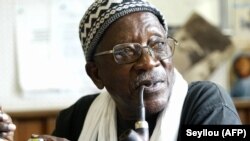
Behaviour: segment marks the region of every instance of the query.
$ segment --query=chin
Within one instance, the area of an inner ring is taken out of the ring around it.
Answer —
[[[152,114],[156,114],[164,110],[164,109],[168,104],[171,93],[172,88],[172,84],[171,86],[167,88],[167,91],[161,93],[155,94],[153,95],[155,96],[149,97],[147,98],[149,99],[144,99],[144,102],[147,114],[152,115]]]
[[[155,100],[145,101],[144,101],[145,103],[145,107],[147,115],[157,114],[158,113],[164,110],[164,108],[167,106],[168,100],[167,96],[166,98],[163,99],[163,98]]]

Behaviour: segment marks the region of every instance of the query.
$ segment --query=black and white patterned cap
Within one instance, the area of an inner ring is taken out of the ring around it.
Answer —
[[[86,61],[92,61],[93,59],[93,55],[96,49],[96,47],[105,31],[111,24],[119,18],[126,15],[130,13],[142,11],[150,12],[157,16],[160,22],[167,31],[167,27],[163,17],[159,10],[158,10],[153,6],[144,0],[95,0],[95,1],[88,9],[84,15],[80,22],[79,29],[79,35],[81,42],[81,44],[85,54]]]

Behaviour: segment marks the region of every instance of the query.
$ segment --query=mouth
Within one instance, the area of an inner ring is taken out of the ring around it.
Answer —
[[[132,87],[132,91],[137,92],[138,92],[141,86],[144,86],[144,92],[146,97],[152,97],[153,95],[156,96],[164,92],[168,86],[169,77],[168,76],[168,72],[167,74],[165,70],[160,70],[154,69],[154,70],[143,73],[140,74],[136,76],[130,84],[132,84],[131,89]]]
[[[138,83],[137,84],[136,89],[138,89],[142,86],[144,86],[144,93],[152,93],[156,92],[160,90],[164,87],[164,83],[165,84],[163,80],[144,80]]]

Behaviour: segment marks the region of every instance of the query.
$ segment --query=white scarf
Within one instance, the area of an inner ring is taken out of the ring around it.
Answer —
[[[116,120],[116,111],[115,104],[108,92],[102,92],[93,102],[90,107],[84,123],[84,126],[78,139],[78,141],[118,141],[117,135]],[[170,97],[169,102],[167,106],[159,116],[157,120],[156,126],[151,137],[150,136],[150,141],[176,141],[177,139],[179,127],[182,108],[187,92],[188,86],[186,81],[182,77],[180,73],[175,69],[175,82],[173,86],[172,93]]]

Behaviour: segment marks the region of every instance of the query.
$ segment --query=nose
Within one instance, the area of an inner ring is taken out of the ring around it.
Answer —
[[[154,52],[150,52],[148,49],[144,49],[144,51],[142,51],[142,55],[141,56],[137,61],[134,66],[134,67],[136,70],[145,71],[152,69],[155,67],[159,66],[160,65],[160,61],[156,58],[155,57]],[[145,51],[146,50],[148,51]]]

